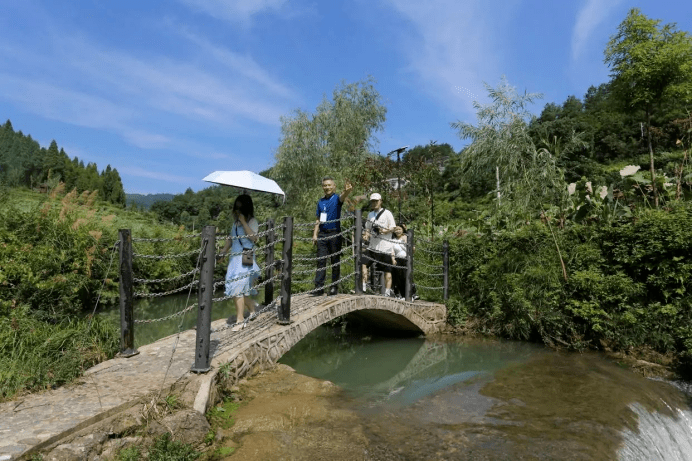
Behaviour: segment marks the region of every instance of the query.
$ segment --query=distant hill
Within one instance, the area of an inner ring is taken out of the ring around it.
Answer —
[[[152,204],[158,201],[162,201],[167,202],[171,201],[175,195],[166,193],[154,194],[148,194],[144,195],[140,194],[132,194],[126,193],[126,201],[128,208],[133,203],[137,205],[137,207],[142,208],[149,210]]]

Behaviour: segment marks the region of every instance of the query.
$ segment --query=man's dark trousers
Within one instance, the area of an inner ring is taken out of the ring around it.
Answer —
[[[342,247],[342,239],[340,233],[336,230],[324,231],[320,230],[318,233],[317,250],[317,270],[315,280],[315,287],[319,289],[324,286],[326,275],[326,269],[327,255],[336,254],[330,257],[331,265],[336,265],[331,267],[332,282],[338,281],[340,277],[340,251]]]

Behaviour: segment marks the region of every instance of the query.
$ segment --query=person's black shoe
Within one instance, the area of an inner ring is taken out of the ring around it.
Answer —
[[[317,289],[310,294],[313,296],[320,296],[324,295],[324,290],[320,288],[321,289]]]
[[[329,296],[333,296],[338,294],[338,288],[336,286],[332,286],[329,291]]]

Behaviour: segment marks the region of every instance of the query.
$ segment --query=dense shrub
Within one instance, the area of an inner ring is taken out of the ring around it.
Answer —
[[[593,226],[570,224],[567,229],[556,231],[555,239],[544,223],[533,223],[518,230],[486,235],[468,235],[452,240],[450,292],[455,295],[449,306],[450,321],[460,323],[470,317],[475,318],[483,330],[516,339],[534,339],[575,348],[608,346],[617,349],[645,346],[651,347],[662,353],[672,352],[688,363],[692,356],[692,206],[683,202],[668,210],[641,210],[634,219],[609,226]],[[558,254],[559,246],[569,277],[564,279]]]
[[[75,198],[68,195],[61,201],[46,201],[42,205],[25,212],[10,208],[0,211],[0,300],[11,301],[16,304],[28,304],[37,318],[56,322],[76,316],[85,308],[92,305],[106,275],[110,247],[105,243],[114,241],[113,232],[100,220],[76,211],[80,204]],[[117,294],[117,285],[112,280],[117,271],[117,259],[111,277],[107,280],[102,297],[104,302],[112,302]]]
[[[69,382],[93,365],[112,357],[116,353],[119,346],[119,334],[117,327],[96,318],[92,320],[76,319],[55,324],[43,322],[31,315],[28,306],[8,307],[8,313],[0,318],[0,401],[10,398],[20,390],[35,391]]]

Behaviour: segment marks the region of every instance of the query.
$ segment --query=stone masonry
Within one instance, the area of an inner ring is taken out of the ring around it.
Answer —
[[[129,358],[118,357],[94,366],[73,383],[54,390],[22,396],[12,401],[0,404],[0,461],[18,459],[33,451],[46,450],[60,446],[76,445],[78,441],[88,440],[91,429],[120,413],[129,412],[152,401],[157,395],[164,398],[172,391],[180,396],[183,403],[203,414],[216,398],[216,384],[220,381],[231,384],[247,375],[271,366],[294,345],[314,329],[328,321],[349,313],[356,313],[387,329],[404,329],[430,334],[440,331],[445,324],[446,310],[444,305],[421,301],[411,302],[371,295],[339,295],[331,297],[292,297],[291,324],[279,325],[276,312],[266,312],[251,320],[245,329],[235,333],[226,327],[225,319],[212,322],[211,351],[211,370],[203,375],[190,372],[194,362],[196,330],[188,330],[139,348],[139,354]]]

